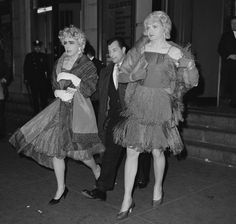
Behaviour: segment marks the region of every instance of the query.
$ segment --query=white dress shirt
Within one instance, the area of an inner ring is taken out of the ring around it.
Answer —
[[[119,64],[115,64],[114,66],[113,73],[113,80],[115,88],[118,89],[118,81],[119,67],[120,65]]]
[[[236,37],[236,31],[233,31],[234,35],[235,39]]]

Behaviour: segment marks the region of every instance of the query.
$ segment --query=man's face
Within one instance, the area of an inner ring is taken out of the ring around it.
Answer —
[[[34,46],[34,48],[35,52],[39,53],[41,49],[41,47],[39,46]]]
[[[234,31],[236,31],[236,19],[232,19],[231,22],[231,29]]]
[[[116,41],[112,42],[109,46],[108,44],[108,49],[109,55],[111,59],[114,62],[112,63],[118,64],[122,61],[125,55],[125,52],[126,48],[124,47],[121,48],[119,45],[118,41]]]

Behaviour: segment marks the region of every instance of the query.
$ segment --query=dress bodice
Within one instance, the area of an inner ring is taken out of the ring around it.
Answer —
[[[147,62],[148,62],[147,71],[147,75],[144,81],[143,85],[147,87],[156,88],[166,88],[170,87],[170,84],[173,79],[175,75],[175,67],[173,59],[167,54],[158,53],[154,52],[144,52],[144,56]]]
[[[59,81],[60,89],[66,90],[68,87],[75,88],[75,87],[71,81],[72,80],[61,80]],[[62,67],[61,72],[68,72],[69,74],[70,71],[63,68]]]

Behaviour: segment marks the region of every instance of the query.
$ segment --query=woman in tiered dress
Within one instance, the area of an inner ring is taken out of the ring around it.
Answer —
[[[161,11],[155,11],[148,15],[144,21],[144,34],[135,45],[128,53],[121,67],[119,78],[119,82],[129,82],[126,92],[126,99],[127,109],[123,111],[124,121],[117,126],[114,131],[114,138],[116,142],[127,148],[127,156],[125,166],[125,191],[121,209],[116,219],[125,219],[134,207],[134,203],[132,199],[132,192],[136,173],[139,154],[145,152],[151,152],[153,156],[153,161],[155,181],[153,192],[152,205],[155,207],[162,203],[163,197],[162,183],[165,166],[165,158],[164,151],[168,149],[175,154],[181,153],[183,146],[177,127],[179,121],[182,120],[181,113],[183,108],[182,99],[183,94],[189,89],[198,84],[198,72],[191,54],[187,49],[182,48],[176,44],[166,41],[170,38],[171,24],[169,16],[165,13]]]
[[[93,154],[104,152],[104,148],[98,136],[96,122],[93,109],[89,98],[95,90],[97,79],[96,69],[93,64],[83,53],[86,41],[84,33],[79,29],[73,26],[65,28],[59,32],[59,38],[65,49],[65,51],[55,64],[53,75],[52,84],[56,100],[36,116],[17,131],[13,135],[10,139],[10,143],[17,148],[19,153],[22,153],[32,158],[42,165],[54,169],[57,182],[57,190],[54,197],[49,203],[51,205],[57,204],[61,198],[66,196],[68,189],[65,185],[65,157],[69,157],[78,160],[83,161],[87,166],[91,168],[96,179],[100,176],[100,167],[94,162]]]

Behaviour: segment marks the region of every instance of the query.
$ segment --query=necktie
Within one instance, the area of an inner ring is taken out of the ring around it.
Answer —
[[[118,89],[118,79],[119,69],[119,65],[117,64],[115,64],[113,71],[113,80],[115,88]]]

